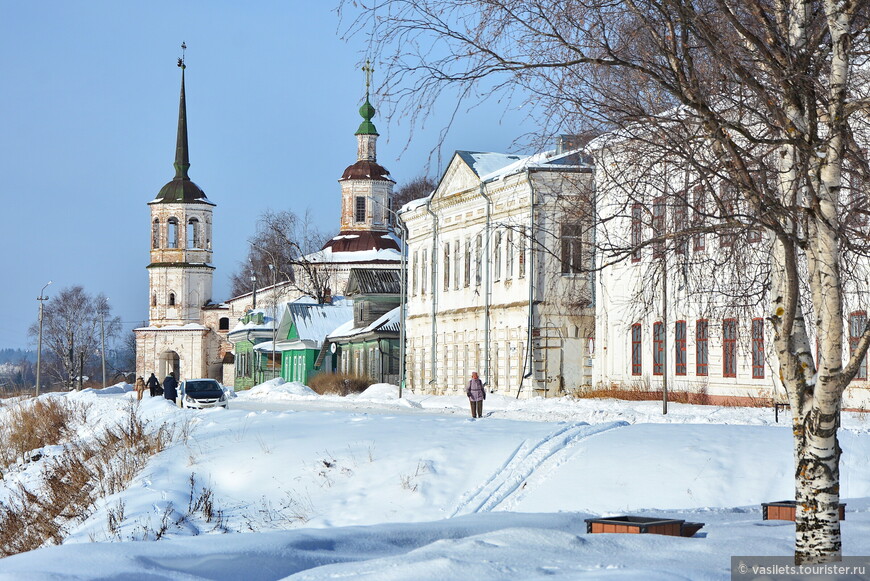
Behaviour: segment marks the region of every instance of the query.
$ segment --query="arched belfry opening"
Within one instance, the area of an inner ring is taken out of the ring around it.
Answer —
[[[197,218],[189,218],[187,226],[187,249],[198,249],[202,248],[201,243],[201,234],[200,223]]]

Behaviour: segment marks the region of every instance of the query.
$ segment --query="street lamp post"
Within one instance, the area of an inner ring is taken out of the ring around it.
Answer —
[[[252,283],[252,290],[253,300],[252,309],[256,309],[256,295],[257,291],[256,282],[257,282],[256,273],[254,269],[253,261],[251,261],[251,273],[250,280]]]
[[[41,349],[42,341],[43,319],[43,302],[48,300],[49,296],[44,296],[45,289],[53,283],[50,281],[41,289],[40,296],[36,299],[39,301],[38,324],[38,345],[37,354],[36,377],[36,387],[35,392],[37,397],[39,396],[41,376]]]

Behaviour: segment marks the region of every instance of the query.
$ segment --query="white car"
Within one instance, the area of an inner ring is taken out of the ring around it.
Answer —
[[[182,381],[179,387],[180,406],[184,408],[199,409],[217,407],[222,407],[227,408],[229,396],[225,388],[217,381],[213,379],[202,378],[200,379],[191,379]]]

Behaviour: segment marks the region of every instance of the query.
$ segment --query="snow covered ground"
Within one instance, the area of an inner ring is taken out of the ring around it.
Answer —
[[[578,579],[729,579],[731,555],[789,556],[793,550],[794,523],[762,520],[760,503],[793,498],[791,442],[787,417],[775,424],[773,410],[671,404],[668,415],[661,415],[661,403],[606,400],[519,400],[492,395],[484,403],[485,418],[471,421],[464,396],[397,396],[396,386],[380,385],[350,397],[318,396],[303,385],[273,381],[238,395],[227,410],[182,411],[162,399],[144,399],[138,409],[153,425],[168,424],[187,437],[153,458],[125,491],[105,499],[87,520],[71,528],[65,544],[0,559],[0,579],[336,579],[407,580],[464,579],[493,580]],[[843,529],[844,555],[870,555],[870,417],[843,413],[841,495],[848,504]],[[640,535],[586,534],[585,518],[620,514],[667,517],[706,523],[693,538]],[[120,420],[134,395],[126,385],[101,390],[41,397],[66,397],[91,404],[91,431]],[[17,483],[32,483],[42,463],[57,451],[48,449],[44,458],[0,481],[0,502]],[[121,526],[112,531],[106,522],[123,511]],[[192,507],[205,496],[211,510]]]

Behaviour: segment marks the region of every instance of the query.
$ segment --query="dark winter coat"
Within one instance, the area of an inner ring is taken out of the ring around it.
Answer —
[[[165,378],[163,383],[164,395],[165,398],[170,400],[175,401],[177,397],[177,381],[171,374]]]
[[[486,392],[483,386],[482,381],[479,379],[471,379],[468,384],[466,392],[469,400],[473,402],[485,400],[486,398]]]
[[[159,387],[159,382],[154,373],[152,373],[146,383],[146,386],[152,391]]]

